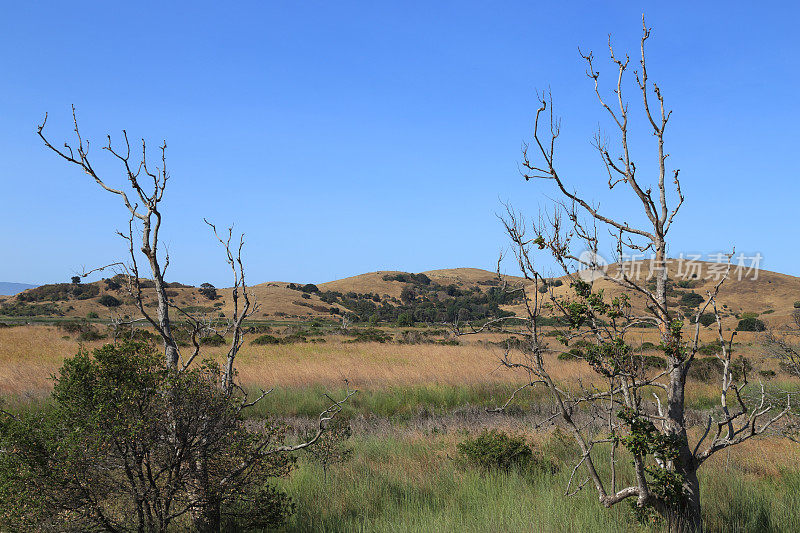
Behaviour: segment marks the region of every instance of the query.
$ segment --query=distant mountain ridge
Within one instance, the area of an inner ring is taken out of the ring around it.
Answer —
[[[24,283],[8,282],[0,282],[0,296],[10,296],[15,295],[25,290],[37,287],[39,285],[28,284]]]

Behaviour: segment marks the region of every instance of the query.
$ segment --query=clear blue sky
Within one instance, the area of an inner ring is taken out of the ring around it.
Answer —
[[[70,137],[70,104],[76,104],[84,135],[98,142],[126,128],[132,137],[145,136],[153,145],[166,138],[172,179],[167,194],[163,235],[172,255],[170,280],[228,285],[226,266],[201,220],[205,216],[222,225],[234,222],[247,236],[246,258],[252,283],[273,280],[321,282],[368,271],[392,269],[411,271],[463,266],[491,268],[505,239],[495,214],[506,199],[533,217],[553,190],[548,183],[525,183],[517,172],[521,140],[530,139],[536,89],[551,87],[563,125],[560,159],[568,182],[609,208],[630,209],[629,196],[604,194],[605,177],[589,141],[598,125],[609,126],[595,100],[576,47],[594,50],[602,74],[611,74],[604,45],[611,32],[618,50],[637,54],[642,10],[653,28],[649,56],[650,76],[659,82],[674,113],[667,140],[674,163],[681,168],[687,203],[674,229],[672,252],[714,252],[735,245],[739,251],[763,253],[765,268],[800,276],[796,235],[800,187],[797,158],[798,122],[797,5],[771,2],[328,2],[135,2],[120,10],[117,3],[7,2],[0,25],[0,168],[1,280],[40,283],[68,280],[74,272],[124,257],[124,243],[113,233],[127,224],[125,207],[76,170],[46,151],[34,131],[47,110],[49,134],[55,142]],[[636,142],[641,176],[653,174],[653,145]],[[122,184],[122,176],[98,149],[93,155],[111,183]],[[629,91],[632,109],[639,112],[637,95]]]

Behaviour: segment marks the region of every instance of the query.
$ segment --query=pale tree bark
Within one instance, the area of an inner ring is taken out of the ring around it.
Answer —
[[[169,312],[169,299],[167,295],[164,274],[169,264],[169,257],[166,253],[163,266],[159,257],[159,236],[162,220],[159,204],[162,200],[169,177],[166,164],[166,141],[159,148],[161,165],[148,168],[147,144],[142,138],[141,147],[141,157],[138,162],[132,159],[131,147],[127,134],[123,129],[124,149],[118,150],[112,147],[110,135],[107,144],[101,148],[118,160],[135,196],[133,202],[125,190],[110,187],[95,170],[89,158],[90,143],[82,138],[73,105],[72,112],[76,143],[74,147],[66,142],[61,150],[53,146],[44,134],[47,116],[36,131],[47,147],[69,162],[78,166],[105,190],[120,197],[131,216],[130,233],[121,235],[129,240],[133,274],[132,281],[135,286],[135,297],[139,310],[162,337],[167,368],[176,368],[179,360],[179,350],[173,335]],[[139,249],[148,262],[157,301],[157,313],[154,317],[145,309],[134,249],[133,220],[139,220],[141,232],[141,242]]]

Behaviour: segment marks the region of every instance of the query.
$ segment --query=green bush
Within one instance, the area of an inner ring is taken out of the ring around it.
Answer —
[[[281,344],[281,339],[269,334],[259,336],[251,341],[251,344],[256,345],[274,345]]]
[[[569,351],[561,353],[558,355],[557,359],[563,361],[569,361],[573,360],[582,359],[585,354],[580,348],[574,347],[569,350]]]
[[[98,319],[99,317],[98,313],[92,311],[92,312],[87,313],[86,317],[89,319]]]
[[[699,320],[700,324],[707,327],[716,322],[716,317],[714,313],[704,313],[700,315]]]
[[[695,358],[692,363],[688,374],[690,378],[705,382],[713,381],[721,378],[724,367],[724,363],[718,357],[705,357],[703,358]],[[737,358],[731,362],[730,370],[735,380],[740,380],[745,372],[752,372],[752,367],[749,361],[744,358]]]
[[[57,324],[57,329],[62,330],[67,333],[72,334],[77,334],[83,331],[86,326],[86,321],[71,320]]]
[[[357,329],[351,330],[348,334],[356,338],[346,341],[348,342],[375,342],[384,343],[392,340],[392,335],[389,334],[377,328],[368,328],[363,330]]]
[[[211,335],[205,336],[199,339],[200,344],[210,346],[220,346],[226,344],[226,339],[218,334]]]
[[[737,331],[749,331],[758,332],[766,330],[766,326],[764,322],[754,317],[747,317],[740,320],[736,328]]]
[[[696,307],[703,303],[705,300],[703,296],[693,291],[683,294],[680,299],[680,303],[688,307]]]
[[[688,375],[691,378],[704,382],[708,382],[721,377],[724,366],[721,360],[715,357],[695,358],[690,367]]]
[[[698,353],[705,355],[716,355],[722,353],[722,347],[720,341],[717,340],[710,343],[702,345],[698,349]]]
[[[3,303],[0,307],[0,315],[9,316],[27,317],[38,316],[46,316],[50,315],[63,316],[64,314],[56,303],[31,304],[20,302],[13,303]]]
[[[794,308],[799,309],[800,309],[800,301],[795,301],[793,305]]]
[[[397,319],[397,327],[410,327],[414,325],[414,319],[412,313],[405,312],[400,314]]]
[[[13,414],[0,410],[0,513],[4,531],[186,531],[192,529],[189,521],[190,499],[201,482],[206,493],[214,494],[225,527],[216,530],[237,531],[276,527],[294,509],[287,495],[272,488],[272,479],[289,474],[295,460],[284,454],[258,456],[266,442],[282,444],[284,432],[270,425],[264,433],[251,431],[241,415],[241,396],[223,394],[219,387],[221,370],[211,361],[180,373],[168,370],[158,349],[137,342],[117,345],[108,344],[90,354],[85,352],[66,359],[55,382],[51,400],[42,407]],[[205,457],[208,475],[200,478],[194,473],[198,457]],[[236,473],[234,466],[245,461],[254,462],[245,472]]]
[[[92,284],[85,285],[81,284],[60,283],[58,284],[48,284],[24,291],[16,296],[16,299],[21,302],[37,302],[66,300],[72,297],[81,300],[92,298],[99,294],[99,286]]]
[[[316,293],[320,292],[319,288],[314,284],[309,283],[304,285],[300,287],[300,290],[305,293]]]
[[[109,294],[105,294],[98,299],[98,303],[106,307],[116,307],[122,304],[121,303],[120,300]]]
[[[498,470],[507,472],[515,469],[525,470],[531,467],[535,462],[533,450],[522,436],[511,436],[504,432],[493,429],[483,431],[480,435],[474,438],[468,438],[457,444],[457,451],[461,460],[468,464],[488,470]]]

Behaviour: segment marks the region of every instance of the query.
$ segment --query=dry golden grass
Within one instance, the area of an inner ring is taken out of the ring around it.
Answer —
[[[487,383],[516,383],[522,378],[519,374],[499,368],[498,359],[502,354],[502,350],[473,344],[457,346],[362,343],[347,343],[339,337],[330,337],[326,343],[317,343],[259,346],[245,344],[237,360],[239,376],[243,385],[276,386],[340,385],[345,377],[356,386],[372,388],[401,385],[471,385]],[[80,345],[75,339],[62,339],[63,333],[53,326],[22,326],[0,329],[0,395],[14,395],[26,393],[41,393],[49,390],[51,383],[49,376],[59,368],[64,358],[78,352]],[[591,370],[579,362],[557,361],[554,356],[551,365],[553,376],[561,382],[591,378]],[[204,354],[222,360],[226,351],[224,347],[206,347]],[[102,345],[100,341],[86,344],[89,349]]]
[[[358,387],[375,388],[400,385],[473,385],[483,383],[509,383],[519,381],[520,375],[499,368],[498,359],[502,352],[498,349],[487,349],[475,344],[458,346],[363,343],[348,343],[335,337],[322,344],[300,344],[261,346],[246,345],[240,353],[237,366],[242,384],[249,385],[305,386],[315,384],[340,385],[345,378]],[[557,361],[556,379],[568,379],[582,374],[579,363]],[[208,351],[221,357],[225,351],[222,347]]]
[[[301,387],[313,385],[337,386],[346,378],[356,387],[378,389],[383,387],[417,385],[466,385],[519,383],[525,376],[501,367],[498,359],[504,354],[500,348],[487,347],[476,340],[501,340],[498,335],[484,335],[460,346],[449,346],[430,344],[350,343],[340,336],[329,336],[326,343],[305,343],[259,346],[246,343],[238,356],[237,366],[241,383],[246,386],[268,386]],[[53,326],[31,325],[0,329],[0,395],[41,394],[51,388],[50,376],[58,370],[64,358],[78,352],[81,344],[73,338],[63,338],[64,333]],[[553,355],[547,355],[547,366],[553,378],[567,386],[581,380],[586,386],[600,378],[583,361],[560,361]],[[742,345],[739,351],[756,361],[756,369],[776,366],[771,361],[759,362],[759,347]],[[716,384],[692,384],[693,394],[714,395]],[[204,347],[204,355],[220,360],[224,358],[227,347]],[[642,337],[655,341],[655,332],[647,330]],[[84,344],[89,349],[99,346],[103,341]]]
[[[76,354],[80,348],[80,344],[71,338],[63,339],[64,333],[51,326],[21,326],[9,328],[0,328],[0,395],[42,394],[52,387],[50,376],[57,371],[65,357]],[[86,343],[87,349],[99,346],[102,342]]]

